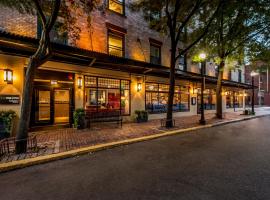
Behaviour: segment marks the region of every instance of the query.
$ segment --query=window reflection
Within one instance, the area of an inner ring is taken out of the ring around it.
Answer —
[[[146,84],[146,109],[151,113],[159,113],[166,112],[167,110],[168,99],[169,93],[169,85],[165,84],[147,83]],[[173,111],[178,112],[189,111],[189,88],[187,87],[179,86],[175,86],[175,92],[173,104]]]

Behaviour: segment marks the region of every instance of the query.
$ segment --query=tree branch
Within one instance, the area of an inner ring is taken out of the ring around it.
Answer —
[[[206,35],[209,29],[209,28],[217,14],[221,6],[221,2],[219,2],[219,4],[215,11],[209,20],[207,24],[204,29],[203,33],[193,42],[180,52],[179,53],[177,57],[175,58],[178,59],[183,55],[185,54],[195,45]]]
[[[46,25],[46,29],[50,32],[57,19],[60,8],[61,2],[61,0],[54,0],[54,2],[52,12],[50,17]]]
[[[37,11],[37,13],[40,18],[42,23],[43,28],[44,30],[47,22],[47,21],[45,16],[40,5],[39,1],[37,0],[33,0],[34,3]]]
[[[263,28],[257,32],[253,34],[248,37],[247,37],[240,42],[233,48],[229,50],[225,53],[225,56],[228,56],[241,46],[246,42],[251,39],[263,32],[265,30],[270,28],[269,26],[267,26]]]
[[[178,41],[180,37],[180,33],[181,34],[183,29],[189,21],[191,18],[196,12],[196,11],[199,7],[202,1],[201,0],[197,0],[195,5],[189,14],[179,27],[177,32],[176,41]]]

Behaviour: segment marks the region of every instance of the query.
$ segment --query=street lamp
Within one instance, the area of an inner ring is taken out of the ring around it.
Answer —
[[[255,91],[254,93],[254,86],[255,88],[254,83],[254,77],[258,75],[258,73],[254,71],[253,70],[250,74],[252,78],[252,113],[254,116],[255,113],[254,108],[255,94],[254,96]]]
[[[205,71],[206,59],[206,55],[205,53],[201,53],[199,56],[199,57],[201,61],[201,78],[202,76],[201,83],[201,115],[200,124],[205,125],[206,123],[204,113],[204,98],[205,82]]]

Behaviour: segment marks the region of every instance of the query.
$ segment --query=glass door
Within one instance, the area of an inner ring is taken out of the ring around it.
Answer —
[[[70,117],[70,90],[68,89],[55,89],[54,92],[54,123],[58,124],[61,123],[69,123]]]
[[[39,89],[35,90],[35,123],[38,124],[47,124],[51,123],[51,115],[52,117],[51,108],[51,92],[50,90],[42,89]]]

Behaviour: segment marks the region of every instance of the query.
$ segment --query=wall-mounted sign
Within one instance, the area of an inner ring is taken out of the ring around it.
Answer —
[[[20,104],[20,96],[18,95],[0,95],[0,104]]]
[[[192,105],[196,105],[196,97],[192,97],[191,99],[191,103]]]

